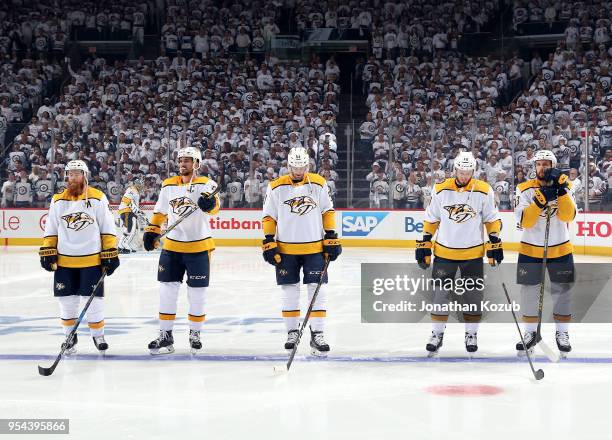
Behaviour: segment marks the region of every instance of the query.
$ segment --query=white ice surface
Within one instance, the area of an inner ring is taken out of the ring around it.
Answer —
[[[609,397],[612,391],[612,325],[578,324],[572,327],[573,358],[558,364],[545,363],[540,354],[536,366],[545,370],[546,377],[536,384],[526,363],[514,362],[517,335],[513,324],[484,324],[479,333],[478,360],[466,360],[461,325],[449,325],[440,359],[423,363],[424,346],[431,330],[427,324],[361,324],[360,319],[360,262],[413,262],[413,250],[345,248],[342,257],[330,267],[329,303],[326,334],[332,350],[328,361],[312,361],[307,355],[307,338],[288,376],[273,376],[272,367],[283,362],[285,330],[279,315],[279,292],[272,268],[263,262],[258,248],[221,248],[214,252],[203,339],[205,349],[201,358],[193,359],[187,354],[186,293],[180,296],[175,338],[176,355],[162,359],[149,357],[146,346],[156,335],[158,298],[156,254],[138,254],[123,258],[120,269],[106,281],[106,333],[110,348],[107,359],[98,359],[85,325],[79,335],[79,356],[63,360],[51,378],[38,376],[37,364],[50,365],[63,339],[58,320],[58,305],[51,292],[52,275],[40,269],[35,248],[0,248],[0,418],[70,418],[70,438],[87,439],[366,439],[503,439],[540,438],[589,440],[610,438]],[[427,388],[437,386],[491,386],[500,388],[496,395],[454,396],[432,394]],[[552,326],[544,326],[545,339],[554,346]],[[612,262],[602,257],[578,257],[579,261]]]

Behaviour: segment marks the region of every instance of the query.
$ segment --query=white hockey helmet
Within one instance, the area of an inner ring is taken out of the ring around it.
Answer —
[[[294,147],[289,151],[287,159],[288,167],[293,168],[303,168],[308,167],[310,160],[308,153],[306,149],[302,147]]]
[[[199,149],[194,147],[185,147],[178,150],[177,157],[177,161],[184,157],[192,158],[194,162],[194,170],[199,169],[201,162],[201,153]]]
[[[536,162],[542,160],[548,160],[551,162],[551,166],[552,168],[556,168],[557,164],[557,159],[553,152],[548,150],[538,150],[534,155],[533,161],[534,160]]]
[[[133,179],[131,184],[139,191],[142,191],[143,187],[144,187],[142,179],[138,178],[134,178],[136,179]]]
[[[476,161],[474,157],[471,152],[465,152],[461,151],[457,156],[454,161],[454,169],[464,171],[476,171]]]
[[[87,178],[89,171],[87,164],[84,161],[80,160],[71,160],[66,164],[65,169],[66,175],[70,171],[79,170],[77,171],[82,171],[85,177]]]

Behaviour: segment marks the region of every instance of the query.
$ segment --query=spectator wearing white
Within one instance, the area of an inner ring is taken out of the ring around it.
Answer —
[[[16,177],[13,172],[9,172],[8,176],[8,180],[3,183],[1,190],[1,199],[0,208],[10,208],[14,207]]]
[[[14,205],[16,208],[31,207],[33,200],[33,190],[32,183],[28,180],[28,176],[25,170],[20,171],[19,179],[16,181],[14,189]]]
[[[238,35],[236,37],[236,41],[235,41],[237,48],[239,52],[248,52],[250,48],[251,43],[251,39],[244,28],[240,28]]]
[[[406,207],[409,209],[414,209],[419,208],[423,206],[424,198],[424,188],[423,188],[417,184],[417,177],[415,173],[411,173],[408,177],[408,180],[405,191],[406,193]],[[429,183],[431,180],[431,175],[427,177]]]
[[[404,209],[406,206],[406,188],[408,184],[403,173],[399,172],[400,173],[396,173],[396,179],[392,182],[391,187],[392,208],[396,209]]]

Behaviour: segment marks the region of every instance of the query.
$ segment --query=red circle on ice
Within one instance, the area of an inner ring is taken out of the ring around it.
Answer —
[[[436,386],[427,387],[425,390],[430,393],[438,395],[453,396],[482,396],[499,394],[503,392],[503,388],[487,385],[438,385]]]

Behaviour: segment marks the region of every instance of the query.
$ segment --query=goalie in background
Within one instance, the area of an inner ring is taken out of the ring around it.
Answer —
[[[119,215],[122,232],[122,236],[119,245],[119,254],[128,254],[136,251],[134,242],[138,228],[137,222],[146,226],[148,221],[145,215],[140,208],[140,193],[143,189],[142,179],[136,178],[132,182],[127,189],[121,200],[119,208]]]

